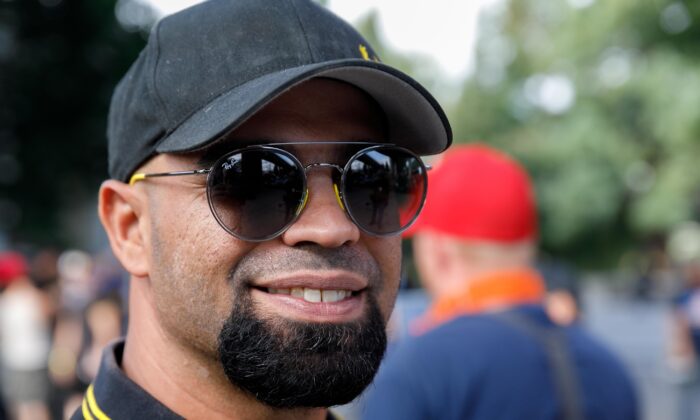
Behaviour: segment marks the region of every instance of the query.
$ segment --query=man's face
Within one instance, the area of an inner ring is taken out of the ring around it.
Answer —
[[[150,231],[150,277],[153,304],[163,330],[173,344],[207,359],[219,358],[230,381],[270,405],[280,407],[336,405],[351,400],[371,381],[385,348],[384,326],[393,306],[400,274],[400,237],[382,238],[365,235],[349,220],[335,198],[330,167],[308,170],[309,201],[299,219],[280,237],[261,243],[242,242],[225,232],[210,213],[205,194],[205,177],[195,176],[156,180],[148,184],[149,209],[144,218]],[[386,135],[381,110],[365,94],[348,84],[316,78],[289,91],[250,118],[215,149],[224,153],[253,142],[332,141],[383,141]],[[341,145],[315,145],[289,148],[305,166],[316,161],[344,165],[348,153]],[[203,154],[183,156],[159,155],[146,168],[168,171],[196,168]]]

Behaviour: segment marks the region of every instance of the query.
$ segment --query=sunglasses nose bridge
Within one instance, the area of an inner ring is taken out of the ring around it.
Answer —
[[[304,171],[307,172],[311,169],[320,168],[330,168],[338,170],[342,176],[343,171],[342,167],[336,164],[319,162],[317,163],[313,163],[308,165],[304,167]]]
[[[342,177],[344,171],[343,167],[336,164],[320,162],[305,165],[304,170],[306,175],[309,170],[313,169],[324,168],[329,168],[337,170]],[[335,195],[337,202],[343,211],[346,211],[346,208],[343,202],[339,189],[339,185],[335,182],[333,182],[333,187]],[[307,204],[309,192],[307,191],[306,197],[302,209]]]

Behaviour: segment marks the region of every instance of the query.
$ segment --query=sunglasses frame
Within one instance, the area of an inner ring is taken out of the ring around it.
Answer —
[[[276,238],[292,226],[298,219],[308,203],[309,191],[307,184],[307,170],[318,168],[329,168],[338,170],[341,176],[338,186],[334,181],[334,192],[339,205],[351,221],[362,231],[372,236],[379,237],[397,236],[410,227],[415,221],[424,206],[427,193],[427,185],[428,181],[427,172],[433,168],[424,163],[420,157],[408,149],[389,143],[362,142],[308,141],[300,142],[282,142],[251,145],[228,152],[216,160],[210,168],[193,170],[152,173],[134,173],[129,180],[129,185],[133,185],[138,182],[148,178],[193,175],[207,175],[206,191],[208,204],[211,212],[217,222],[225,231],[238,239],[251,242],[262,242]],[[303,170],[303,194],[293,217],[282,228],[271,234],[261,238],[250,238],[235,232],[223,222],[215,209],[210,195],[212,190],[210,186],[211,176],[215,168],[222,164],[226,159],[235,154],[252,150],[267,150],[282,154],[291,159],[297,167]],[[401,151],[415,158],[422,169],[424,176],[424,186],[418,209],[412,219],[404,226],[398,230],[387,233],[378,233],[369,231],[359,222],[348,208],[345,198],[345,182],[350,164],[356,160],[358,156],[372,151],[387,147],[392,149]],[[347,161],[344,166],[325,162],[315,162],[304,166],[295,155],[281,147],[298,145],[318,145],[367,146],[354,153]]]

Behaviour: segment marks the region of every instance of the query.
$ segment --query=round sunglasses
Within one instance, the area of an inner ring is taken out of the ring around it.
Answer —
[[[408,228],[418,215],[424,203],[427,190],[427,167],[417,155],[407,149],[388,144],[357,142],[292,142],[250,146],[229,152],[217,160],[210,169],[156,173],[135,173],[130,180],[130,184],[153,177],[192,175],[207,175],[207,198],[212,213],[222,228],[238,239],[257,242],[273,239],[286,231],[299,217],[308,201],[307,171],[319,168],[332,168],[333,187],[339,205],[362,231],[375,236],[396,235]],[[312,163],[305,166],[291,153],[280,147],[323,144],[361,148],[342,166],[332,163]]]

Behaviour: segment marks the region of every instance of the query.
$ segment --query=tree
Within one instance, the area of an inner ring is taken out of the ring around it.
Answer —
[[[576,0],[554,2],[547,0],[513,0],[504,2],[481,21],[476,75],[465,83],[461,101],[450,113],[456,139],[463,141],[482,140],[507,150],[524,162],[533,175],[540,206],[542,242],[545,249],[589,265],[609,266],[621,252],[637,246],[639,242],[663,234],[681,222],[700,217],[697,197],[700,190],[700,166],[694,162],[700,154],[700,124],[696,114],[700,104],[700,46],[697,41],[700,28],[692,23],[700,19],[700,6],[687,2],[663,0],[649,2]]]
[[[94,196],[100,181],[106,178],[106,116],[113,88],[145,43],[143,32],[127,32],[115,19],[115,0],[21,0],[9,1],[0,2],[0,141],[0,236],[4,233],[15,240],[50,245],[74,245],[75,237],[62,228],[62,215],[75,209],[76,204]]]

